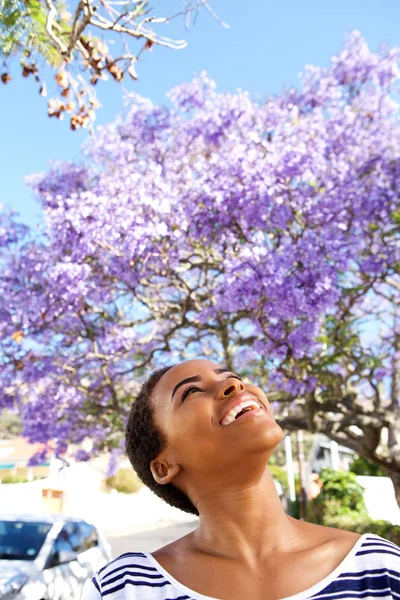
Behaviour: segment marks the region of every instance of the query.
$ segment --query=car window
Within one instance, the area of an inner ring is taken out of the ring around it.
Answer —
[[[82,538],[81,547],[81,551],[84,551],[99,545],[97,529],[94,526],[87,523],[79,523],[79,527],[81,531]]]
[[[15,560],[34,560],[38,554],[52,525],[48,523],[38,522],[28,522],[20,520],[0,520],[0,559]]]
[[[79,523],[71,522],[64,525],[55,542],[57,551],[63,548],[73,549],[78,554],[98,545],[98,537],[95,527],[86,523]]]
[[[65,549],[72,550],[79,553],[80,543],[80,532],[78,527],[76,523],[66,523],[63,527],[59,533],[55,541],[55,546],[56,550]]]

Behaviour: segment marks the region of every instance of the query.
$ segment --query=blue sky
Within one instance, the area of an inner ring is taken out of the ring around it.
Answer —
[[[137,66],[139,81],[127,83],[127,89],[134,90],[158,103],[165,103],[167,91],[176,84],[191,79],[194,73],[205,69],[217,83],[218,89],[232,91],[240,87],[261,98],[268,94],[279,92],[285,84],[296,85],[298,74],[305,64],[327,65],[332,55],[340,51],[346,33],[357,28],[366,39],[371,49],[376,50],[381,43],[400,46],[400,2],[396,0],[336,0],[332,2],[317,0],[254,0],[248,3],[237,0],[210,0],[213,7],[224,21],[230,24],[230,29],[224,29],[205,12],[200,14],[196,26],[187,33],[181,20],[159,32],[187,39],[189,47],[180,51],[157,48],[143,56]],[[48,169],[49,160],[80,160],[80,144],[88,137],[87,131],[71,132],[67,121],[60,122],[47,117],[46,100],[39,96],[37,84],[32,80],[22,78],[16,62],[12,69],[13,81],[6,86],[0,83],[0,137],[2,141],[0,153],[0,203],[12,205],[26,224],[35,225],[42,219],[40,207],[23,180],[26,175]],[[111,81],[97,87],[98,97],[103,106],[98,112],[97,124],[109,123],[122,108],[122,87]],[[183,3],[173,0],[153,2],[158,14],[166,17],[162,7],[177,7]]]

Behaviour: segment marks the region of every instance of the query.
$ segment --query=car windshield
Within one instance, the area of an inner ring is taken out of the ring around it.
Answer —
[[[38,554],[52,525],[48,523],[38,522],[31,522],[16,520],[17,521],[5,520],[0,520],[0,559],[17,560],[34,560]]]

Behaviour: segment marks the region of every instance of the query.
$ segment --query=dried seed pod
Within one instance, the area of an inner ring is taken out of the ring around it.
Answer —
[[[88,125],[90,121],[90,118],[88,114],[84,114],[82,117],[82,125],[81,123],[82,128],[86,128]]]
[[[93,96],[91,96],[90,99],[90,107],[94,109],[100,108],[101,106],[101,105],[97,98]]]
[[[148,50],[151,51],[155,41],[148,39],[145,43],[143,48]]]
[[[60,70],[55,76],[56,81],[57,83],[60,87],[64,88],[68,87],[68,75],[66,71],[64,70]]]
[[[38,79],[37,75],[37,71],[38,71],[37,67],[34,63],[30,64],[29,64],[26,63],[22,64],[22,75],[23,77],[27,77],[31,74],[35,75],[36,77],[36,79]]]
[[[77,128],[82,127],[83,118],[82,116],[78,114],[74,114],[73,116],[72,114],[70,121],[70,125],[72,130],[76,130]]]
[[[124,75],[122,69],[121,69],[114,63],[109,66],[108,69],[109,72],[115,80],[119,82],[122,81]]]

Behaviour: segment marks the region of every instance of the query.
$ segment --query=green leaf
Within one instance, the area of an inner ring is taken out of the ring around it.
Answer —
[[[391,215],[391,216],[393,220],[395,223],[400,225],[400,209],[396,211],[393,211]]]

